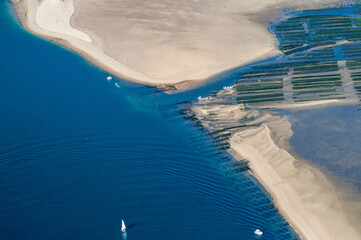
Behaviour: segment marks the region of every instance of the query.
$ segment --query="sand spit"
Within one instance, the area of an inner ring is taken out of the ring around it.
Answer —
[[[294,111],[301,110],[311,109],[315,109],[334,106],[343,106],[347,105],[358,104],[360,99],[356,98],[348,97],[344,99],[336,99],[320,100],[316,100],[304,102],[293,102],[291,103],[287,101],[281,102],[283,103],[273,104],[266,104],[268,103],[262,104],[255,104],[252,106],[256,106],[265,109],[270,109],[274,108],[281,109],[286,109]]]
[[[118,76],[130,80],[152,85],[175,85],[182,88],[186,88],[192,80],[203,80],[228,69],[279,53],[276,47],[276,40],[267,30],[268,21],[286,7],[318,7],[337,2],[336,0],[322,1],[313,0],[306,3],[300,3],[296,1],[274,0],[269,1],[259,0],[251,2],[242,0],[227,0],[220,2],[209,0],[191,1],[187,0],[169,1],[154,0],[146,2],[138,0],[104,0],[101,4],[95,0],[44,0],[12,0],[16,5],[23,24],[31,31],[36,34],[53,40],[71,48],[101,67]]]
[[[292,224],[301,235],[306,239],[318,240],[319,239],[361,239],[361,233],[359,228],[361,221],[357,221],[344,210],[345,206],[332,185],[327,180],[318,170],[294,158],[290,153],[276,145],[271,136],[272,133],[268,124],[264,124],[258,128],[248,130],[234,135],[231,140],[231,148],[244,158],[250,160],[250,167],[257,175],[257,177],[267,189],[271,192],[283,214]],[[277,122],[272,122],[273,127],[278,134],[280,130],[291,132],[290,125],[286,119],[281,119]]]
[[[251,169],[255,176],[270,193],[281,213],[297,231],[303,239],[316,240],[324,240],[361,239],[361,204],[357,199],[358,195],[354,193],[356,197],[347,196],[332,184],[325,174],[304,160],[292,155],[292,150],[288,143],[292,135],[291,125],[286,117],[282,117],[271,111],[267,112],[251,109],[246,109],[241,105],[202,104],[198,104],[191,108],[203,125],[212,131],[238,126],[245,126],[240,128],[232,128],[230,140],[230,151],[236,158],[248,160]]]

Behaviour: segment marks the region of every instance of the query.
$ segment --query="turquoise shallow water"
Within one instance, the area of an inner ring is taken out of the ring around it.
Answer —
[[[176,103],[195,99],[200,95],[205,95],[233,81],[233,71],[225,74],[206,85],[192,91],[173,95],[158,93],[152,88],[115,79],[111,81],[106,80],[107,73],[93,66],[74,53],[32,35],[23,30],[15,19],[11,5],[6,1],[0,1],[0,194],[0,239],[203,239],[258,239],[252,232],[257,228],[264,230],[264,239],[297,239],[296,235],[272,205],[268,195],[248,173],[238,171],[230,157],[211,147],[201,131],[179,115]],[[120,233],[120,222],[124,217],[129,229],[126,236]],[[119,88],[113,84],[119,80]]]

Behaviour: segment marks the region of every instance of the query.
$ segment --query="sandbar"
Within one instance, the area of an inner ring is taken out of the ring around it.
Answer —
[[[247,160],[252,173],[271,195],[277,207],[282,214],[303,239],[316,240],[328,239],[326,240],[361,239],[361,219],[360,215],[361,209],[360,194],[350,188],[339,187],[330,177],[327,173],[311,163],[295,154],[289,144],[289,140],[293,134],[290,123],[287,118],[276,114],[272,111],[261,111],[254,109],[247,109],[240,105],[230,105],[199,103],[192,107],[192,111],[196,114],[196,118],[201,121],[204,126],[211,131],[219,130],[239,125],[249,125],[239,130],[234,130],[229,140],[230,146],[229,152],[238,160]],[[314,108],[315,104],[311,104],[307,107]]]
[[[278,0],[257,0],[253,1],[237,0],[225,0],[221,1],[203,0],[196,1],[182,0],[173,0],[169,1],[155,0],[145,2],[138,0],[104,0],[100,3],[95,0],[12,0],[15,4],[22,23],[27,29],[36,34],[55,41],[72,49],[107,71],[124,79],[157,86],[168,85],[185,88],[192,82],[205,80],[226,70],[281,53],[277,48],[277,41],[268,31],[269,21],[280,13],[282,9],[290,7],[299,8],[306,8],[319,7],[338,2],[334,0],[321,1],[313,0],[305,2]]]

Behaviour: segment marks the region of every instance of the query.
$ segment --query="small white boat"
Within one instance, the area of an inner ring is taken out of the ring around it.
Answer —
[[[120,85],[117,83],[115,83],[115,87],[116,85],[119,89]]]
[[[200,101],[204,100],[208,100],[209,98],[210,97],[205,97],[199,96],[198,99]]]
[[[224,85],[223,90],[232,89],[234,87],[232,86],[225,86]]]
[[[122,225],[121,230],[123,233],[126,232],[126,227],[124,222],[122,218]]]
[[[260,230],[258,229],[254,231],[255,234],[259,236],[262,236],[263,234],[264,233]]]
[[[112,80],[112,76],[108,76],[107,79],[107,80],[111,81],[109,80]]]

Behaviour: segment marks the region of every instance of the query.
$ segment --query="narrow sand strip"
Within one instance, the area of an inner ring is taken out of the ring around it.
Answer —
[[[259,181],[270,191],[282,213],[292,224],[304,239],[315,240],[324,240],[361,239],[361,234],[357,221],[353,217],[348,214],[342,201],[339,197],[333,186],[329,183],[322,173],[315,168],[294,158],[290,153],[276,145],[271,136],[272,133],[268,125],[271,124],[273,129],[286,134],[290,137],[292,133],[289,122],[284,118],[271,123],[264,124],[258,128],[248,130],[235,134],[231,140],[231,146],[233,151],[250,161],[250,167],[255,173]]]
[[[211,131],[221,130],[235,126],[244,125],[251,126],[238,130],[227,130],[233,135],[230,139],[230,153],[238,159],[247,160],[254,175],[273,197],[275,204],[282,214],[300,235],[302,239],[315,240],[328,240],[361,239],[361,208],[360,195],[353,191],[346,192],[345,188],[337,188],[324,173],[304,160],[292,155],[289,140],[293,134],[288,118],[253,109],[246,109],[240,105],[199,104],[192,108],[198,120]]]

